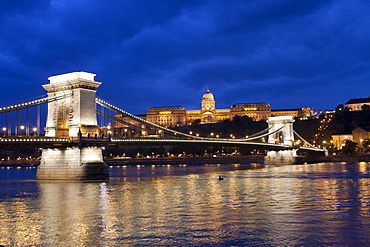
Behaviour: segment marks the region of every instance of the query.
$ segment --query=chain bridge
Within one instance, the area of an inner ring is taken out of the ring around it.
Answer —
[[[21,103],[0,107],[0,113],[3,125],[0,140],[0,147],[20,147],[29,146],[42,148],[41,161],[37,171],[37,179],[105,179],[109,178],[108,169],[103,160],[102,153],[102,148],[106,146],[141,146],[163,146],[186,145],[236,147],[248,147],[266,150],[265,164],[293,163],[298,150],[310,153],[324,154],[325,150],[317,148],[306,141],[293,130],[294,117],[269,117],[268,122],[268,128],[246,138],[213,138],[197,136],[181,132],[152,123],[119,108],[96,96],[96,92],[101,83],[94,80],[95,74],[84,72],[73,72],[65,74],[49,77],[49,83],[41,86],[47,91],[47,95]],[[110,121],[147,134],[148,135],[134,137],[126,135],[122,136],[117,136],[108,128],[112,125],[104,126],[104,121]],[[42,119],[43,113],[40,105],[47,105],[45,112],[46,120]],[[42,131],[41,124],[44,120],[45,126]],[[295,144],[298,139],[301,145]]]

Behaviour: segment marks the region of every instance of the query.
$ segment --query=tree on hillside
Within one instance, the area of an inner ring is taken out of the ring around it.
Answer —
[[[342,153],[345,154],[353,155],[354,154],[357,152],[358,152],[358,148],[357,143],[353,142],[354,141],[347,140],[344,147],[342,149]]]
[[[370,111],[370,106],[366,104],[363,104],[365,105],[361,105],[363,106],[361,107],[363,111]]]
[[[364,152],[366,152],[370,151],[370,139],[365,139],[362,141],[362,145]]]
[[[314,137],[317,132],[320,122],[321,118],[319,119],[314,119],[300,120],[296,120],[293,125],[294,130],[304,139],[310,142],[311,144],[314,139]]]
[[[347,108],[342,104],[341,104],[337,105],[337,107],[335,108],[335,112],[342,112],[346,110],[348,110],[348,108]]]
[[[344,111],[340,112],[336,112],[334,115],[333,119],[329,124],[328,128],[325,131],[331,134],[340,134],[351,133],[354,129],[358,127],[362,127],[365,128],[370,126],[370,111]]]

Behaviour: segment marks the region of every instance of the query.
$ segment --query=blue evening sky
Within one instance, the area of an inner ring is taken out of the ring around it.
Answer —
[[[47,93],[40,85],[48,83],[49,76],[76,71],[84,71],[97,74],[96,80],[104,83],[98,90],[98,95],[107,101],[134,114],[144,113],[149,107],[162,106],[182,106],[188,109],[199,109],[201,97],[208,86],[215,96],[217,108],[228,108],[234,103],[263,102],[270,103],[273,109],[292,108],[307,106],[317,109],[333,109],[337,104],[344,103],[352,97],[370,97],[370,2],[366,0],[311,0],[307,1],[287,0],[181,0],[37,0],[6,0],[0,2],[0,106],[33,98]]]

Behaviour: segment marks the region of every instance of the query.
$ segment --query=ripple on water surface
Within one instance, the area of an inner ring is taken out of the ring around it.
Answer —
[[[207,246],[215,245],[228,246],[253,245],[259,246],[324,245],[365,245],[369,243],[370,220],[369,163],[358,164],[316,164],[289,166],[279,166],[248,170],[221,170],[187,174],[182,173],[162,174],[155,176],[137,176],[137,166],[131,171],[136,176],[124,177],[118,174],[130,172],[127,168],[116,168],[115,175],[106,183],[92,183],[45,181],[39,182],[32,179],[33,170],[6,171],[1,169],[0,228],[0,244],[8,246],[107,246],[127,245],[176,246]],[[225,180],[217,179],[221,175]]]

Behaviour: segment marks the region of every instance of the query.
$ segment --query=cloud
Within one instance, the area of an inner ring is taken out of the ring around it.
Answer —
[[[0,5],[0,62],[1,90],[8,91],[10,98],[24,99],[45,93],[41,87],[49,76],[75,71],[85,71],[97,74],[97,79],[103,82],[98,94],[115,104],[135,113],[144,113],[148,107],[168,105],[179,105],[194,109],[199,108],[200,98],[207,85],[214,91],[218,106],[224,108],[238,102],[254,101],[271,103],[272,107],[287,108],[302,106],[311,106],[317,108],[330,108],[352,97],[368,97],[360,94],[369,90],[369,42],[370,36],[368,27],[370,20],[368,2],[359,0],[317,1],[272,0],[238,1],[213,0],[195,1],[159,1],[147,0],[121,1],[53,0],[49,1],[3,1]],[[19,84],[30,90],[15,93],[19,88]],[[3,97],[0,104],[7,104],[9,98]],[[356,87],[349,87],[355,83]]]

